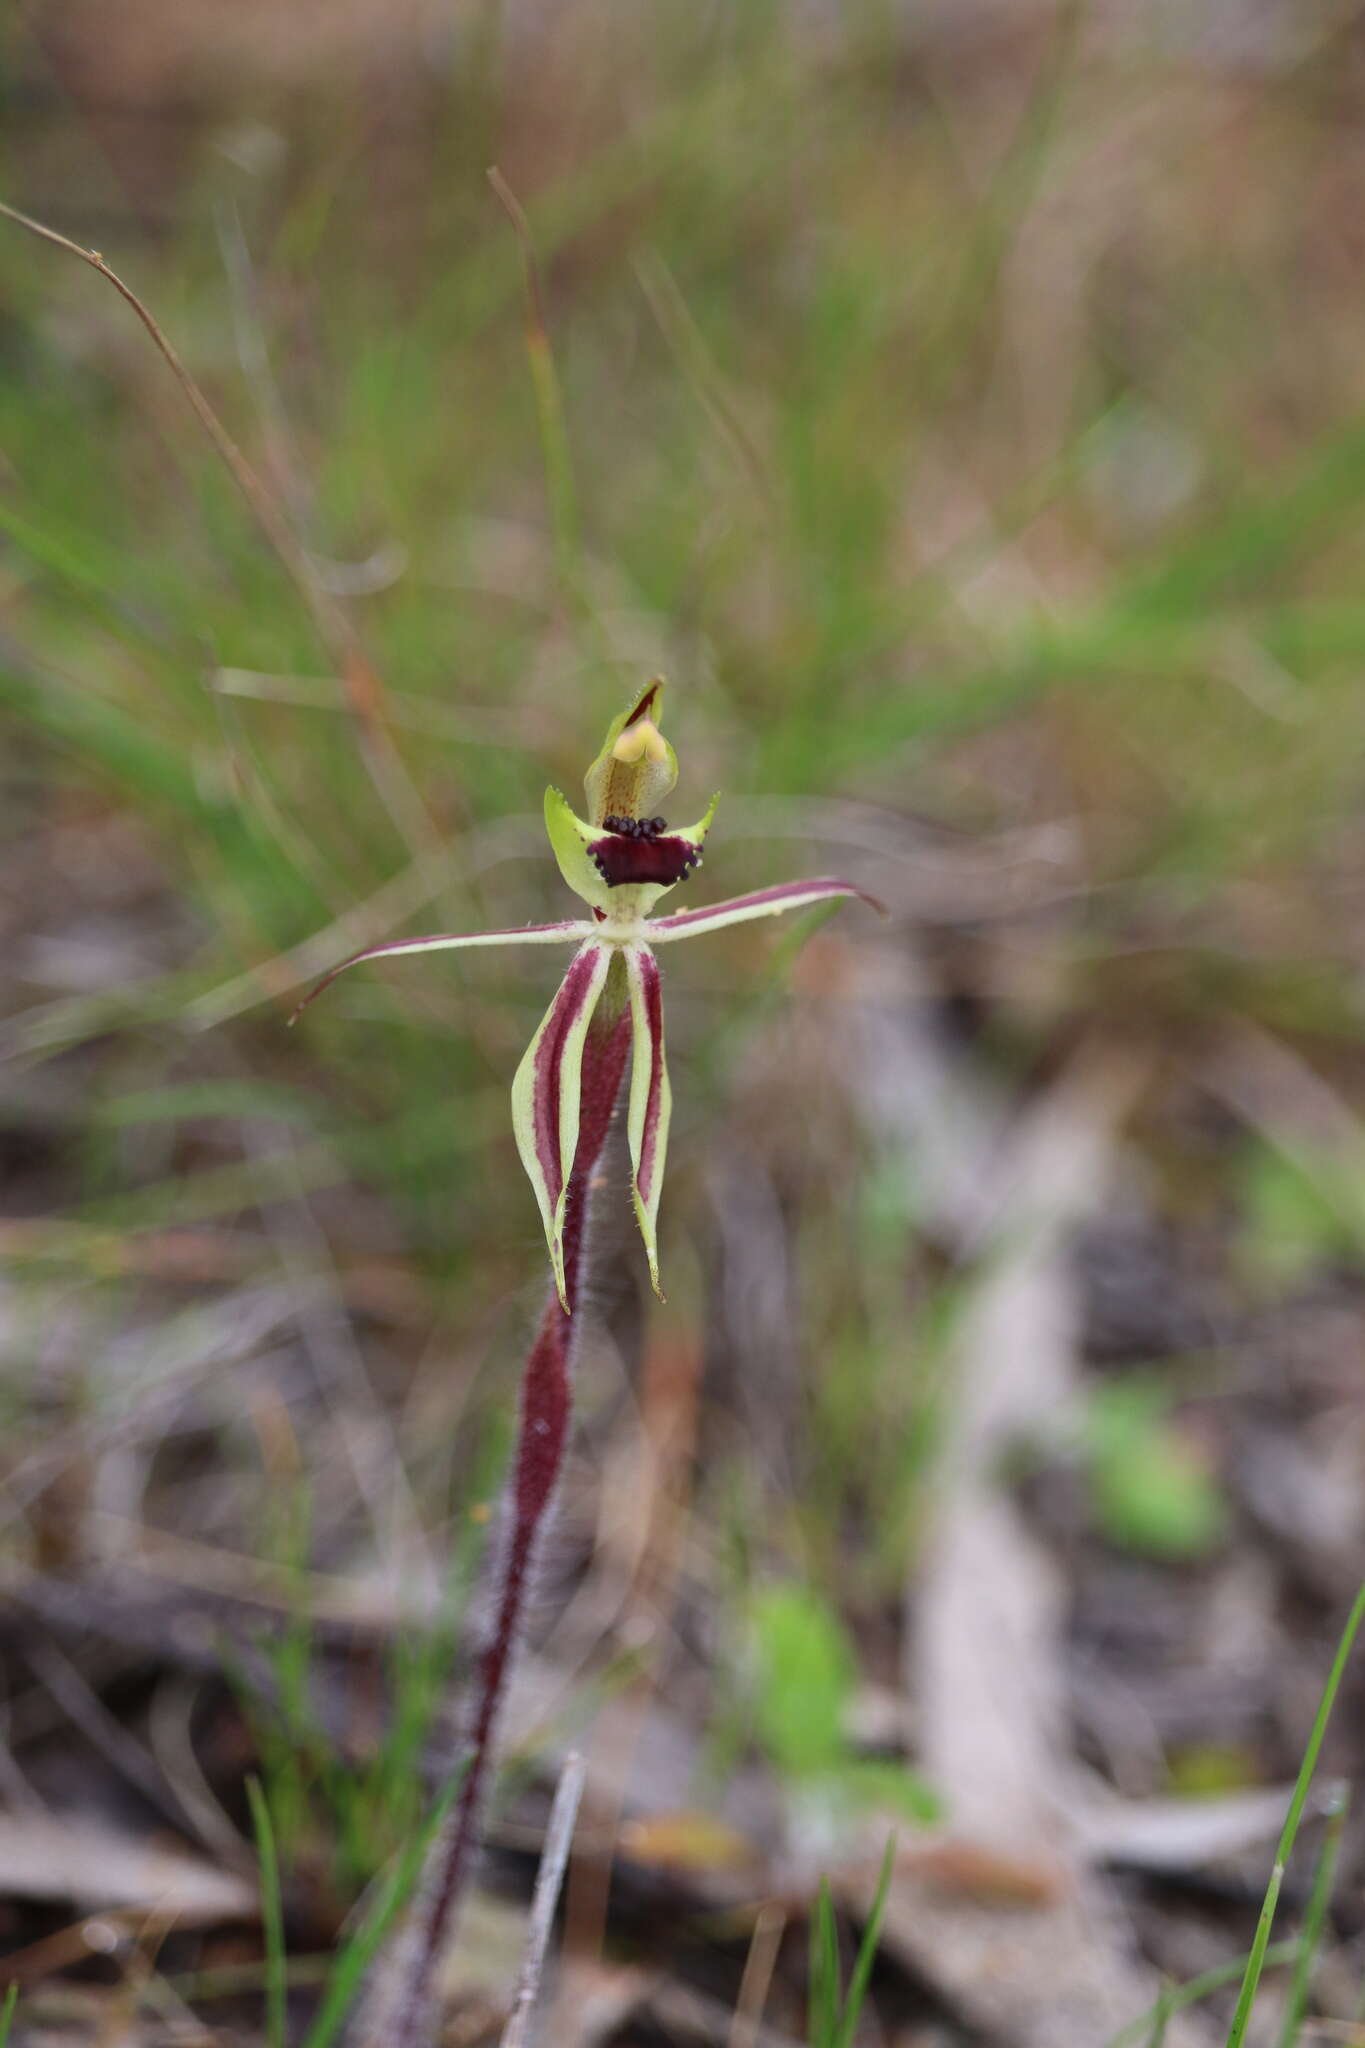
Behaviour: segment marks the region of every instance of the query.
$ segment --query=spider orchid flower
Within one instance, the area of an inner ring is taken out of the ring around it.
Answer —
[[[677,756],[659,728],[663,684],[657,680],[608,729],[604,746],[585,777],[588,819],[578,816],[558,789],[545,792],[545,820],[551,846],[565,881],[590,908],[591,918],[468,934],[440,934],[379,943],[354,954],[317,984],[294,1017],[344,971],[361,962],[398,955],[487,946],[570,944],[577,950],[512,1082],[512,1113],[517,1146],[540,1209],[560,1304],[570,1311],[564,1259],[565,1210],[579,1136],[584,1047],[593,1022],[608,1023],[629,1007],[633,1055],[627,1117],[634,1203],[655,1291],[660,1294],[656,1228],[671,1110],[656,946],[838,898],[855,897],[882,908],[848,881],[824,877],[778,884],[707,906],[655,916],[655,905],[700,866],[717,798],[694,825],[671,829],[655,809],[677,783]]]

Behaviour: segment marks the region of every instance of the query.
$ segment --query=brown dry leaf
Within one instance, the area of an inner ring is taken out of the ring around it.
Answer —
[[[859,1022],[878,1135],[900,1134],[920,1197],[927,1195],[937,1228],[977,1276],[958,1336],[927,1532],[909,1592],[906,1688],[917,1714],[919,1763],[947,1806],[947,1836],[899,1858],[883,1923],[883,1940],[971,2024],[1023,2048],[1089,2048],[1151,2004],[1159,1987],[1133,1955],[1076,1822],[1084,1794],[1069,1749],[1061,1676],[1064,1585],[1053,1559],[1035,1539],[1000,1479],[1001,1460],[1024,1430],[1035,1430],[1074,1398],[1078,1379],[1079,1308],[1067,1256],[1071,1235],[1098,1201],[1116,1134],[1142,1080],[1146,1062],[1125,1048],[1085,1045],[1042,1100],[1018,1117],[920,1024],[914,977],[885,960],[871,970]],[[1192,2048],[1206,2037],[1198,2020],[1184,2016],[1167,2032],[1171,2048]],[[867,1872],[848,1889],[864,1909],[875,1878]]]
[[[257,1888],[249,1879],[151,1839],[122,1835],[103,1825],[43,1815],[0,1815],[0,1882],[6,1895],[19,1898],[72,1901],[80,1908],[124,1908],[185,1925],[255,1917],[258,1905]]]
[[[1133,1096],[1141,1070],[1128,1055],[1097,1049],[1083,1052],[1044,1100],[1024,1118],[988,1172],[979,1160],[977,1209],[962,1246],[981,1274],[961,1328],[944,1439],[936,1471],[929,1529],[911,1602],[909,1686],[920,1712],[920,1761],[948,1805],[953,1832],[1001,1854],[1067,1871],[1075,1862],[1062,1825],[1071,1803],[1065,1707],[1060,1692],[1063,1585],[1049,1554],[1032,1536],[998,1477],[1001,1461],[1022,1434],[1062,1414],[1077,1390],[1078,1309],[1066,1256],[1069,1234],[1094,1206],[1115,1128]]]
[[[565,1955],[561,1960],[544,2007],[540,2040],[573,2043],[576,2048],[593,2048],[612,2037],[640,2009],[660,1983],[659,1972],[634,1965],[619,1964],[588,1955]]]
[[[928,1982],[956,2015],[994,2041],[1018,2044],[1018,2048],[1098,2048],[1152,2005],[1160,1990],[1155,1978],[1130,1957],[1122,1916],[1112,1909],[1102,1884],[1079,1881],[1073,1893],[1036,1908],[939,1893],[912,1871],[898,1870],[893,1880],[882,1928],[882,1944]],[[1178,2014],[1167,2027],[1166,2048],[1200,2048],[1214,2039],[1196,2015]],[[861,1888],[860,1904],[866,1908],[873,1885]]]
[[[1293,1788],[1289,1785],[1238,1791],[1212,1797],[1093,1800],[1078,1817],[1081,1840],[1092,1859],[1114,1861],[1151,1872],[1185,1872],[1240,1853],[1258,1845],[1272,1846],[1282,1829]]]
[[[617,1849],[638,1864],[658,1870],[697,1873],[753,1869],[758,1859],[756,1844],[717,1818],[697,1810],[681,1810],[625,1821],[618,1832]]]

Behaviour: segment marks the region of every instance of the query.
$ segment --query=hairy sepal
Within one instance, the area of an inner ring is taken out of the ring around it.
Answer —
[[[526,944],[547,944],[580,942],[592,933],[593,927],[584,921],[568,920],[556,923],[468,934],[439,934],[382,942],[364,949],[341,962],[320,980],[297,1006],[288,1020],[291,1025],[340,975],[357,965],[385,957],[445,950]]]
[[[884,915],[885,905],[853,884],[834,878],[816,878],[806,881],[775,885],[712,905],[669,914],[650,923],[651,943],[704,935],[733,925],[797,910],[840,898],[857,898]]]
[[[657,963],[648,945],[636,944],[624,948],[632,1022],[632,1066],[628,1113],[628,1135],[632,1169],[634,1206],[646,1252],[653,1288],[661,1301],[665,1298],[660,1284],[657,1239],[657,1222],[671,1113],[671,1089],[667,1070],[660,978]]]
[[[558,1297],[566,1313],[570,1310],[565,1273],[563,1243],[565,1207],[578,1140],[584,1044],[611,964],[611,949],[590,940],[575,956],[517,1071],[512,1088],[513,1123],[519,1154],[535,1193],[545,1231]]]

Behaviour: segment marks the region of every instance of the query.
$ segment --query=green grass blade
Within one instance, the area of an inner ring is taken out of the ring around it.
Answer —
[[[35,563],[84,594],[93,596],[110,612],[117,610],[108,594],[117,581],[117,568],[106,563],[98,570],[69,541],[39,527],[25,517],[10,504],[0,503],[0,532]]]
[[[1153,2005],[1125,2024],[1103,2044],[1103,2048],[1135,2048],[1135,2044],[1149,2040],[1151,2030],[1161,2013],[1164,2001],[1167,2018],[1235,1982],[1247,1966],[1248,1955],[1239,1955],[1224,1963],[1217,1965],[1176,1987],[1166,1987]],[[1300,1938],[1296,1937],[1270,1946],[1265,1953],[1264,1964],[1277,1967],[1295,1962],[1301,1946]]]
[[[266,1999],[265,2039],[269,2048],[286,2048],[287,1965],[278,1857],[269,1811],[259,1782],[254,1777],[247,1779],[247,1791],[256,1838],[260,1871],[262,1919],[266,1951],[265,1991]]]
[[[1286,1864],[1296,1839],[1324,1735],[1344,1670],[1365,1610],[1365,1584],[1358,1593],[1343,1631],[1308,1741],[1280,1839],[1228,2039],[1227,2048],[1241,2048],[1260,1981]]]
[[[1293,1970],[1279,2040],[1279,2048],[1294,2048],[1306,2013],[1317,1955],[1321,1944],[1334,1887],[1342,1836],[1350,1805],[1349,1788],[1342,1784],[1335,1790],[1302,1929],[1299,1950]]]
[[[887,1841],[876,1891],[855,1964],[835,2039],[835,2048],[851,2048],[856,2025],[865,1999],[875,1958],[894,1867],[896,1841],[893,1834]]]
[[[1234,594],[1245,594],[1289,573],[1316,544],[1324,526],[1341,518],[1344,508],[1358,501],[1365,464],[1365,422],[1358,417],[1341,419],[1282,470],[1266,488],[1247,491],[1225,517],[1172,549],[1154,569],[1138,573],[1113,607],[1131,618],[1193,616]]]
[[[527,354],[534,393],[556,561],[565,594],[577,599],[581,592],[581,544],[576,484],[560,386],[546,320],[534,244],[527,215],[497,168],[488,171],[489,182],[511,220],[520,244],[523,268]]]
[[[827,1880],[822,1879],[811,1924],[810,1939],[809,2039],[811,2048],[834,2048],[840,1995],[840,1980],[837,1933],[832,1900]]]
[[[450,1783],[427,1820],[395,1860],[387,1880],[381,1885],[374,1909],[346,1941],[336,1961],[316,2016],[303,2042],[303,2048],[331,2048],[374,1961],[417,1884],[428,1847],[449,1812],[459,1788],[462,1771]]]
[[[1170,1987],[1165,1985],[1154,2006],[1152,2030],[1148,2038],[1147,2048],[1164,2048],[1169,2020],[1172,2008],[1172,1997]]]
[[[7,2048],[14,2015],[17,2006],[19,1991],[18,1980],[11,1980],[0,2004],[0,2048]]]

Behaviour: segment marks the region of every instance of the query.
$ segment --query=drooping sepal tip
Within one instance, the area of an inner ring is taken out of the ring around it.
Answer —
[[[646,1214],[638,1193],[634,1191],[633,1200],[636,1216],[644,1243],[652,1291],[661,1305],[666,1305],[668,1297],[661,1283],[657,1243],[652,1243],[646,1233]]]
[[[568,1295],[564,1265],[562,1236],[563,1230],[563,1203],[557,1207],[554,1230],[549,1239],[549,1250],[555,1287],[559,1304],[565,1315],[571,1315],[572,1310]]]

